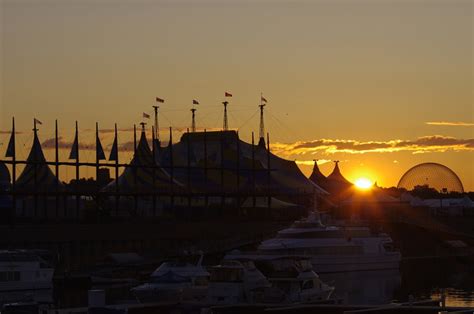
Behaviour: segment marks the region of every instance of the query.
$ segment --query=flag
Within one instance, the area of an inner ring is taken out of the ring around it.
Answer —
[[[200,103],[198,101],[193,99],[193,105],[197,105]]]
[[[12,132],[8,145],[6,152],[5,157],[12,157],[12,159],[15,155],[15,137],[13,132]]]
[[[109,158],[109,161],[118,161],[118,149],[117,136],[115,136],[113,144],[111,150]]]
[[[39,120],[35,118],[34,117],[34,122],[38,124],[42,125],[42,122]]]
[[[265,99],[262,95],[261,97],[261,101],[265,102],[266,103],[267,102],[266,97]]]
[[[227,92],[225,92],[225,97],[232,97],[232,94]]]
[[[163,103],[164,103],[164,99],[162,99],[158,97],[156,97],[156,102]]]
[[[144,112],[143,113],[143,118],[145,118],[150,119],[150,115]]]
[[[78,136],[77,131],[75,137],[75,138],[70,152],[69,159],[73,159],[77,160],[78,158],[79,149],[78,140]]]
[[[104,151],[98,135],[97,133],[96,138],[96,152],[97,160],[104,160],[106,159]]]

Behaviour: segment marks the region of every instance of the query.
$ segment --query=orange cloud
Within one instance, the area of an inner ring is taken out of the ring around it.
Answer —
[[[441,126],[474,126],[474,123],[460,122],[449,122],[441,121],[439,122],[426,122],[424,123],[428,125]]]
[[[411,152],[414,154],[435,152],[458,151],[474,151],[474,139],[460,139],[439,135],[421,137],[415,140],[404,140],[398,139],[386,141],[370,141],[362,142],[354,140],[328,139],[321,139],[303,142],[299,141],[294,143],[276,143],[272,144],[272,149],[274,153],[286,156],[306,156],[320,154],[320,153],[328,155],[338,153],[358,154],[373,153]]]

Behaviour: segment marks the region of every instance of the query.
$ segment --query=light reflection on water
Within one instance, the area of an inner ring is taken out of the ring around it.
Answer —
[[[474,307],[474,291],[468,291],[460,289],[454,288],[448,288],[446,289],[434,289],[431,295],[432,299],[440,298],[444,294],[446,297],[446,306],[463,306]]]

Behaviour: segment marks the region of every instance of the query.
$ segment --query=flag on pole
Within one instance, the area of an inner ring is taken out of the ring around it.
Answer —
[[[42,125],[42,122],[39,120],[35,118],[34,117],[34,122],[38,124]]]
[[[15,155],[15,137],[13,132],[12,132],[7,148],[6,152],[5,157],[12,157],[12,159]]]
[[[232,97],[232,94],[227,92],[225,92],[225,97]]]
[[[101,143],[100,140],[99,136],[97,134],[96,139],[96,152],[97,160],[104,160],[106,159],[104,151]]]
[[[262,96],[261,97],[261,101],[266,103],[267,101],[267,99]]]
[[[163,103],[164,103],[164,99],[157,97],[156,98],[156,102]]]
[[[117,161],[118,159],[118,149],[117,136],[115,136],[113,144],[111,150],[109,158],[109,161]]]
[[[143,113],[143,118],[150,119],[150,115],[144,112]]]
[[[78,134],[76,133],[74,141],[72,145],[72,147],[70,152],[69,159],[73,159],[77,160],[78,158],[79,147],[78,140]]]
[[[197,105],[200,103],[198,101],[193,99],[193,105]]]

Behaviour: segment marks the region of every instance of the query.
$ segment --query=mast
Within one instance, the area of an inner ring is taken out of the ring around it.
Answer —
[[[55,168],[56,180],[55,184],[56,194],[55,201],[56,199],[56,218],[60,217],[59,216],[59,145],[58,126],[58,122],[59,121],[55,120]],[[66,213],[64,216],[66,217]]]
[[[79,181],[80,177],[79,166],[79,147],[78,128],[78,123],[76,120],[76,126],[75,130],[77,143],[76,144],[76,150],[77,154],[76,159],[76,192],[77,192],[76,197],[76,204],[77,218],[80,219],[80,195],[77,191],[79,191]]]
[[[259,141],[258,145],[263,147],[267,146],[265,144],[265,135],[264,116],[264,108],[266,105],[266,100],[263,96],[263,93],[261,93],[260,104],[259,106],[260,110],[260,116],[259,135]]]
[[[34,192],[35,190],[34,199],[34,216],[36,219],[37,215],[38,200],[37,183],[37,169],[38,161],[37,150],[35,146],[34,145],[33,147],[33,151],[34,173]],[[38,132],[36,118],[34,118],[34,126],[33,130],[34,134],[34,141],[33,145],[35,144],[37,137],[37,130]]]
[[[151,107],[155,108],[154,109],[154,134],[155,138],[158,143],[160,142],[159,131],[158,113],[159,106],[157,105],[155,105]]]
[[[228,123],[227,110],[227,106],[229,102],[227,101],[223,101],[225,102],[222,102],[224,106],[224,116],[223,127],[223,131],[228,131]]]
[[[192,108],[190,111],[192,112],[192,119],[191,132],[194,133],[196,132],[195,114],[195,113],[197,110],[196,108]]]

